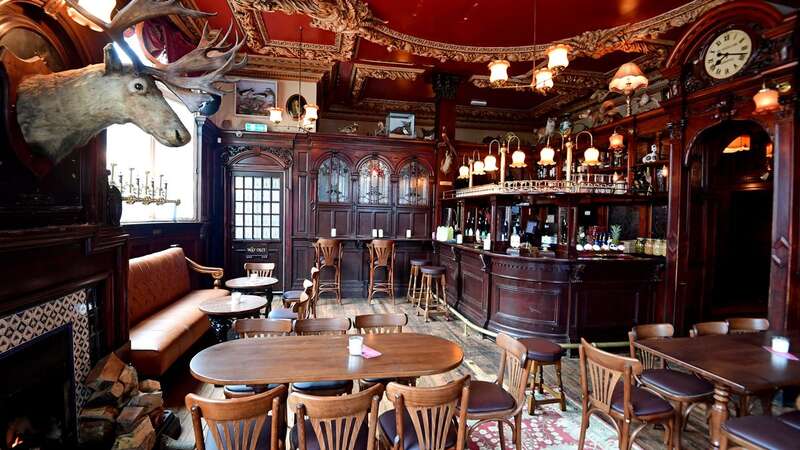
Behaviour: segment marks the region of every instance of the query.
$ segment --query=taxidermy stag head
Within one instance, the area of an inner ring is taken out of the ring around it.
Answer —
[[[244,64],[246,60],[236,61],[236,52],[242,45],[237,36],[235,45],[225,44],[230,32],[224,34],[209,31],[207,24],[197,47],[173,63],[145,66],[124,40],[122,33],[131,26],[154,17],[176,14],[197,17],[211,14],[185,8],[175,0],[133,0],[116,14],[110,24],[93,16],[73,1],[67,0],[69,5],[104,31],[128,56],[133,65],[123,65],[111,44],[105,45],[104,62],[78,69],[23,78],[17,89],[17,120],[25,140],[34,150],[43,153],[56,164],[75,148],[84,145],[99,132],[113,124],[133,123],[165,145],[176,147],[189,143],[190,135],[163,96],[156,82],[160,82],[170,90],[193,112],[198,111],[204,103],[213,100],[210,94],[223,95],[222,91],[214,85],[225,73]]]

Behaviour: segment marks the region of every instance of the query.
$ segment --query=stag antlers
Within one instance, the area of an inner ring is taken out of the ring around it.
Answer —
[[[125,30],[145,20],[168,15],[180,15],[192,17],[207,17],[215,14],[187,8],[181,5],[178,0],[133,0],[116,13],[109,24],[98,18],[79,5],[75,0],[66,0],[70,7],[103,30],[127,55],[138,73],[149,75],[165,84],[192,112],[198,111],[204,103],[211,100],[210,94],[221,95],[226,92],[215,86],[224,74],[234,69],[242,67],[246,62],[246,54],[240,61],[236,62],[236,54],[245,41],[239,41],[238,31],[233,45],[225,44],[232,29],[232,24],[225,34],[209,30],[207,22],[204,26],[202,35],[197,47],[173,63],[167,64],[157,64],[153,67],[145,66],[124,39],[123,34]],[[188,76],[195,73],[200,73],[200,76]]]

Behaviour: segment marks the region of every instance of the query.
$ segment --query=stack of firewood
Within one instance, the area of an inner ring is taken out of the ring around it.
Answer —
[[[156,430],[163,419],[163,399],[160,383],[154,380],[139,381],[135,368],[122,361],[112,353],[97,363],[87,376],[85,384],[92,392],[79,416],[79,437],[81,444],[88,447],[107,448],[113,444],[113,450],[131,449],[142,450],[152,450],[156,443]]]

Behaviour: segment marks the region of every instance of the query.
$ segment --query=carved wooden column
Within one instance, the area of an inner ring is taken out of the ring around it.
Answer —
[[[432,77],[433,90],[435,94],[435,109],[434,129],[438,141],[441,133],[445,132],[451,141],[455,141],[456,111],[456,93],[461,80],[460,76],[443,73],[434,73]],[[450,173],[446,174],[441,173],[441,163],[440,159],[444,157],[444,152],[437,150],[435,169],[435,188],[433,192],[434,200],[433,228],[440,225],[442,219],[441,215],[440,200],[442,191],[452,189],[452,186],[445,186],[443,190],[440,181],[452,183],[452,172],[457,170],[458,165],[456,161],[450,166]]]

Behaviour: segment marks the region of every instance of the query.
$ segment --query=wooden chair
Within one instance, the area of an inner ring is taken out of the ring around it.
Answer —
[[[566,410],[566,398],[563,387],[561,359],[564,354],[564,348],[557,344],[542,338],[524,338],[518,340],[527,348],[527,358],[531,365],[531,394],[529,398],[529,404],[528,411],[530,415],[534,415],[537,406],[554,403],[558,403],[562,412]],[[551,386],[544,381],[544,368],[548,366],[553,366],[555,370],[555,377],[557,386]],[[548,393],[549,398],[536,398],[536,391],[540,394]]]
[[[720,450],[737,449],[769,450],[782,449],[796,449],[800,440],[800,410],[795,410],[776,417],[760,416],[751,416],[729,419],[722,426],[722,435],[720,441]],[[800,409],[800,397],[797,398],[795,407]]]
[[[690,413],[698,404],[706,404],[709,409],[713,400],[714,386],[710,383],[692,374],[671,370],[666,367],[665,361],[652,353],[635,347],[634,343],[640,340],[672,338],[674,334],[674,327],[667,323],[661,323],[636,326],[629,333],[629,341],[630,357],[641,361],[642,371],[633,375],[642,387],[651,391],[670,402],[676,414],[673,442],[680,447],[682,431]]]
[[[725,320],[729,326],[729,330],[730,334],[752,333],[765,331],[769,330],[770,324],[768,320],[764,318],[730,318]]]
[[[383,386],[377,385],[364,392],[340,397],[321,397],[297,393],[291,393],[288,403],[295,413],[295,425],[290,434],[290,441],[293,449],[300,450],[320,449],[325,450],[375,450],[378,413],[380,398],[383,392]]]
[[[465,376],[443,386],[422,388],[406,386],[398,383],[390,383],[386,389],[386,395],[395,408],[385,412],[379,417],[378,423],[383,448],[394,450],[417,449],[433,450],[464,449],[466,442],[466,413],[468,408],[470,376]]]
[[[489,382],[473,380],[470,383],[470,394],[468,403],[466,420],[477,420],[468,430],[467,437],[479,426],[485,422],[496,421],[498,425],[501,447],[505,450],[505,442],[503,425],[508,424],[513,431],[515,448],[522,449],[522,415],[525,404],[527,383],[530,375],[530,365],[527,359],[527,349],[523,344],[503,332],[497,336],[496,342],[502,351],[496,382]],[[509,418],[514,418],[513,424]]]
[[[375,239],[367,245],[370,257],[369,276],[369,286],[368,303],[372,304],[375,292],[384,292],[390,296],[393,306],[395,303],[394,280],[395,242],[391,240],[381,240]],[[386,281],[380,282],[376,282],[375,277],[376,271],[381,268],[386,269]]]
[[[299,301],[301,293],[307,288],[310,282],[311,287],[309,311],[311,317],[316,317],[316,300],[318,295],[319,285],[319,270],[316,266],[312,266],[310,273],[310,280],[304,280],[303,285],[303,289],[299,290],[293,290],[285,291],[282,296],[282,303],[284,308],[290,308],[294,302]]]
[[[290,308],[281,307],[273,309],[267,316],[271,319],[303,320],[308,318],[309,310],[309,306],[311,299],[311,292],[312,286],[304,280],[304,285],[308,286],[301,294],[300,299],[292,304]]]
[[[269,391],[244,398],[221,400],[206,399],[194,394],[188,394],[185,399],[186,407],[190,411],[197,449],[203,450],[207,448],[205,435],[202,423],[204,419],[212,441],[208,447],[217,449],[236,450],[266,449],[279,450],[282,439],[280,423],[275,418],[280,416],[280,399],[286,392],[285,386],[279,386]]]
[[[408,322],[408,316],[404,313],[391,313],[387,314],[369,314],[356,316],[354,322],[354,326],[359,334],[378,334],[401,333],[404,327]],[[359,390],[365,390],[377,383],[384,384],[394,381],[412,386],[416,384],[416,378],[409,378],[397,379],[387,378],[385,379],[369,379],[359,380]]]
[[[712,321],[710,322],[705,322],[694,324],[692,328],[689,332],[689,337],[695,337],[709,335],[727,335],[729,331],[729,326],[727,322],[723,321]]]
[[[665,442],[668,448],[672,448],[672,439],[675,417],[675,412],[670,403],[649,391],[635,386],[633,380],[643,372],[642,363],[637,359],[612,354],[593,347],[582,338],[579,350],[580,361],[579,366],[582,395],[582,417],[578,449],[584,449],[586,431],[592,414],[600,415],[614,423],[619,435],[619,449],[629,450],[640,431],[650,423],[661,423],[665,428]],[[641,423],[632,431],[631,426],[634,421]]]
[[[295,333],[299,336],[314,335],[345,335],[351,327],[351,322],[349,318],[338,317],[334,318],[322,318],[299,320],[295,322],[294,329]],[[303,382],[296,382],[291,384],[291,391],[318,396],[337,396],[351,393],[353,389],[353,380],[337,380],[335,381]]]
[[[244,269],[246,276],[251,276],[251,274],[255,274],[259,277],[272,277],[275,267],[275,263],[257,263],[249,262],[244,264]]]
[[[292,323],[290,320],[274,319],[251,318],[246,318],[242,319],[237,319],[234,323],[233,328],[240,338],[264,338],[290,335],[292,331]],[[243,385],[225,385],[222,390],[226,399],[239,398],[251,396],[261,391],[275,388],[280,385],[255,386]]]
[[[320,279],[319,283],[318,296],[329,291],[335,293],[337,302],[340,306],[342,304],[341,287],[341,270],[342,248],[341,242],[334,239],[319,238],[315,244],[314,242],[316,265],[320,271]],[[322,280],[321,273],[326,268],[332,268],[334,272],[334,280]]]

